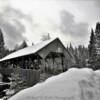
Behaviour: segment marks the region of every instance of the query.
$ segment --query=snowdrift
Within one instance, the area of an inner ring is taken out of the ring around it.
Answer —
[[[50,78],[45,81],[46,82],[40,83],[30,88],[23,90],[15,95],[15,96],[12,97],[8,100],[100,100],[100,71],[98,70],[99,71],[94,71],[90,69],[86,68],[82,69],[71,68],[73,69],[68,70],[68,71],[58,75]]]

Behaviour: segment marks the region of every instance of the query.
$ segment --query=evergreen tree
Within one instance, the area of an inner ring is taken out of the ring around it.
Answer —
[[[71,43],[70,42],[69,51],[74,53],[74,49]]]
[[[15,50],[13,51],[16,51],[24,48],[28,46],[25,40],[19,45],[18,44],[15,46]]]
[[[90,68],[91,66],[94,70],[95,68],[95,61],[96,53],[96,49],[95,45],[96,41],[95,35],[93,29],[91,29],[91,33],[89,47],[88,45],[89,56],[89,60]]]
[[[96,40],[95,44],[96,50],[96,55],[94,59],[95,61],[95,69],[100,69],[100,23],[97,23],[96,25],[95,34]]]
[[[0,31],[0,58],[2,58],[3,57],[5,52],[4,43],[4,39],[3,34],[1,28]]]
[[[100,24],[99,22],[96,24],[95,33],[98,34],[100,33]]]
[[[93,28],[91,31],[90,42],[88,50],[89,52],[89,64],[90,64],[92,68],[96,70],[96,69],[100,69],[100,23],[97,23],[96,25],[95,32],[94,34]]]
[[[19,45],[19,49],[22,49],[28,46],[25,40],[24,40],[20,46]]]
[[[90,58],[93,57],[93,52],[94,52],[96,51],[92,49],[95,49],[95,38],[93,29],[91,29],[91,30],[90,43],[88,49],[89,47],[89,56]]]

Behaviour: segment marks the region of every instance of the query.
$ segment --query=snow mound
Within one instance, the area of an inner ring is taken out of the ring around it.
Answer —
[[[58,75],[50,78],[45,81],[46,82],[40,83],[30,88],[25,89],[18,93],[14,96],[9,99],[10,100],[100,100],[100,70],[96,71],[94,71],[91,69],[86,68],[82,69],[72,68],[73,69],[69,69],[68,71]]]

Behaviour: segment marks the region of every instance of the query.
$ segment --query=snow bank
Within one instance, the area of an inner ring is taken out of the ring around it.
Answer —
[[[66,72],[61,74],[48,79],[43,83],[38,84],[30,88],[23,90],[14,96],[9,99],[10,100],[100,100],[100,71],[94,71],[90,69],[85,68],[83,69],[77,69],[73,68],[71,69]]]

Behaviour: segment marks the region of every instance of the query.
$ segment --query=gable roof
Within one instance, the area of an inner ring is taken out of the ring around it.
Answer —
[[[32,46],[27,47],[12,53],[5,57],[0,60],[0,62],[11,59],[20,57],[28,55],[37,53],[37,52],[52,42],[58,39],[59,41],[59,38],[54,38],[56,39],[52,39],[44,41]]]

